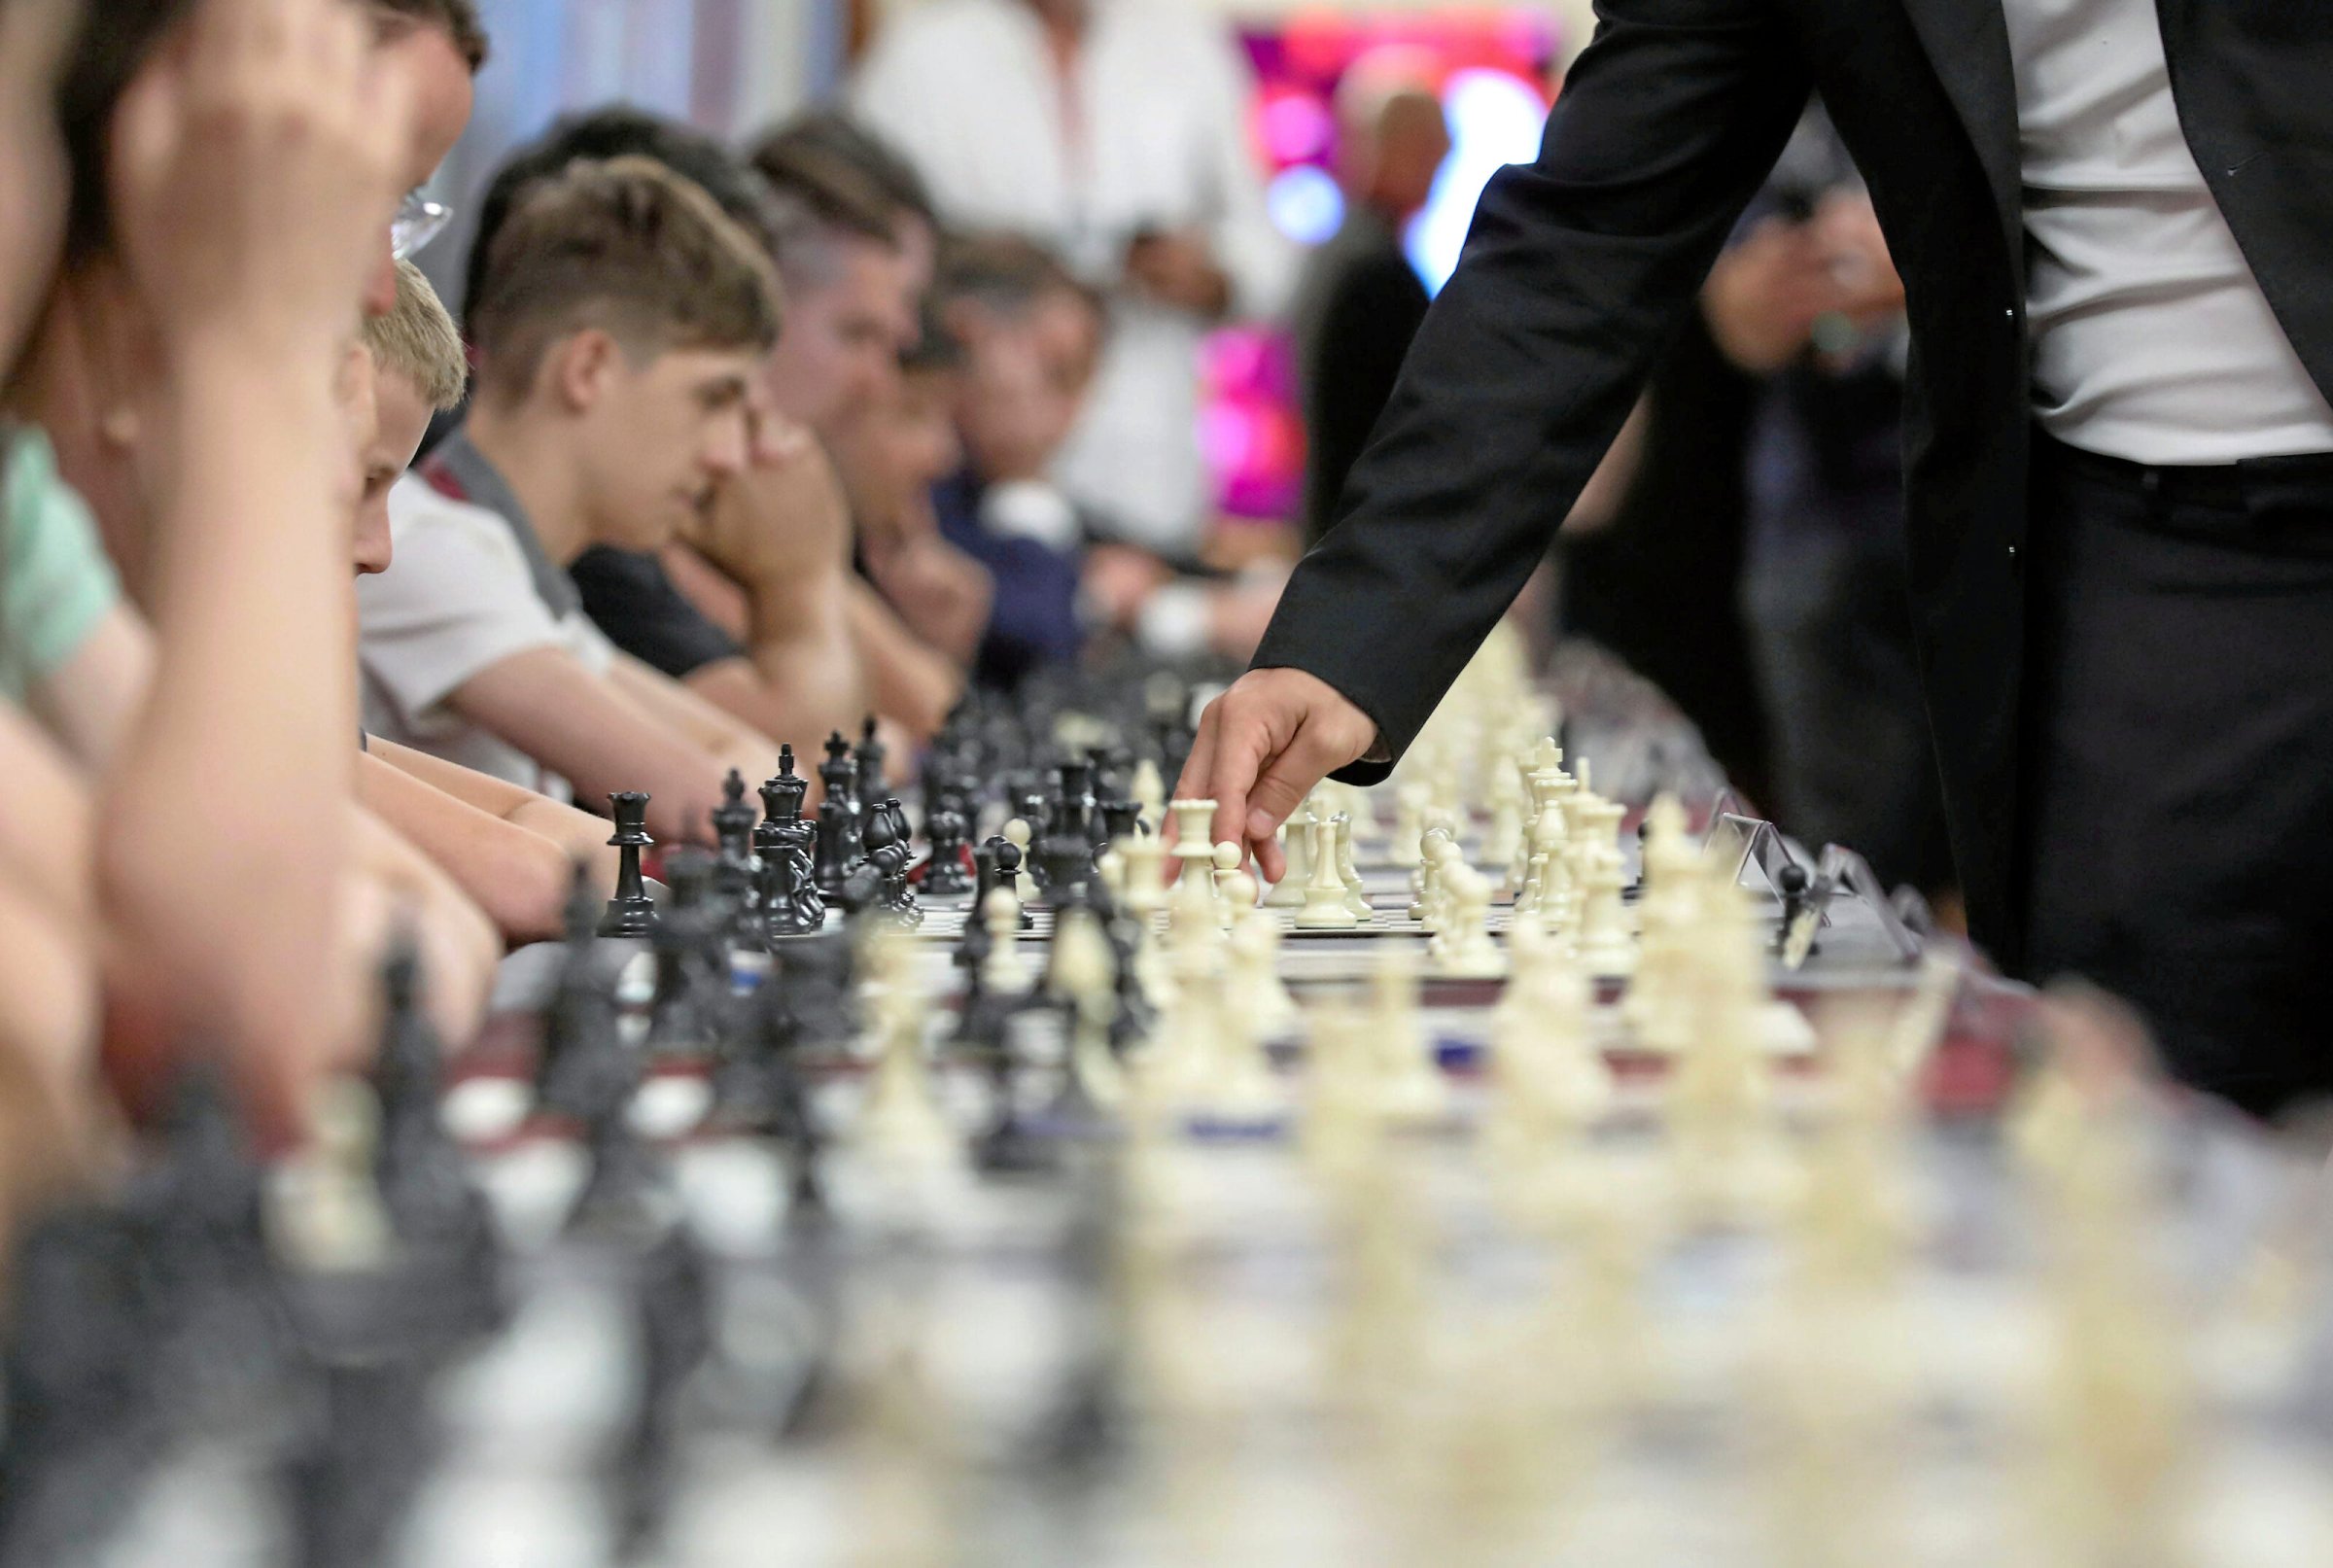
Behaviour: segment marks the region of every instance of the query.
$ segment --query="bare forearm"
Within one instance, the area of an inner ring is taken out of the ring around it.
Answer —
[[[852,582],[850,611],[854,645],[863,660],[876,712],[900,722],[921,742],[935,733],[963,693],[963,675],[943,656],[920,643],[865,583]]]
[[[562,928],[561,917],[570,881],[567,855],[548,839],[445,792],[380,758],[370,755],[359,759],[360,798],[363,804],[440,869],[490,919],[505,940],[520,943],[556,938]],[[546,799],[543,806],[580,816]]]
[[[346,448],[324,387],[301,387],[277,365],[249,363],[248,353],[218,344],[181,359],[176,412],[165,433],[174,483],[157,537],[154,578],[157,657],[150,696],[105,781],[100,814],[110,825],[97,854],[99,903],[117,938],[131,945],[175,1031],[228,1039],[260,1061],[287,1068],[316,1051],[337,1008],[329,989],[337,885],[349,858],[348,772],[355,719],[353,683],[332,675],[346,665],[345,563],[336,514],[345,502],[342,464],[331,455]],[[173,783],[192,813],[152,809],[156,782]],[[289,1117],[283,1078],[253,1086],[279,1098],[264,1110]]]

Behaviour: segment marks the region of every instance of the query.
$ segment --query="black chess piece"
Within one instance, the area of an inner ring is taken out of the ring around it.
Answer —
[[[857,766],[851,744],[838,730],[831,733],[824,747],[826,760],[818,767],[825,803],[840,803],[844,811],[845,831],[842,845],[845,865],[855,862],[863,853],[861,838],[865,816],[859,797]]]
[[[495,1225],[484,1196],[471,1179],[442,1117],[443,1069],[440,1043],[420,1005],[421,977],[418,958],[409,939],[400,942],[384,969],[385,1023],[371,1077],[381,1109],[374,1173],[383,1205],[404,1252],[406,1276],[427,1288],[412,1293],[420,1330],[431,1353],[443,1354],[501,1329],[508,1316],[507,1277]]]
[[[794,749],[789,745],[782,747],[780,773],[765,783],[758,791],[766,809],[764,819],[752,833],[755,854],[765,856],[781,843],[794,842],[807,850],[812,847],[816,828],[804,818],[803,809],[810,782],[796,773]]]
[[[1020,847],[1009,838],[1000,835],[989,839],[984,847],[990,854],[994,867],[990,888],[1001,886],[1012,889],[1018,897],[1018,879],[1024,867],[1024,856]],[[1025,905],[1020,911],[1020,928],[1026,930],[1034,929],[1034,919]],[[983,889],[979,894],[980,902],[976,909],[985,905],[988,889]]]
[[[634,1314],[636,1382],[632,1392],[632,1405],[615,1457],[614,1479],[617,1561],[639,1561],[662,1536],[681,1478],[680,1463],[685,1450],[680,1426],[684,1391],[714,1346],[712,1264],[688,1226],[678,1223],[641,1259]]]
[[[714,896],[719,860],[694,848],[678,851],[667,859],[666,871],[673,901],[660,919],[653,942],[658,978],[646,1049],[651,1058],[697,1058],[709,1053],[726,1026],[730,990],[728,944],[731,911]]]
[[[985,907],[989,893],[1000,884],[994,843],[1007,841],[992,839],[973,847],[971,852],[974,867],[974,885],[968,926],[982,924],[981,912]]]
[[[645,889],[641,867],[641,853],[654,844],[645,827],[645,812],[651,796],[644,792],[628,791],[609,795],[616,832],[608,843],[620,849],[618,884],[598,929],[602,936],[615,938],[644,938],[653,934],[657,919],[655,907]]]
[[[864,718],[860,740],[853,751],[853,758],[857,771],[858,800],[863,812],[871,812],[891,795],[891,787],[887,776],[888,749],[879,738],[877,718],[871,714]]]
[[[920,924],[923,916],[907,880],[913,854],[903,808],[895,798],[883,803],[869,814],[864,838],[866,853],[865,870],[873,873],[875,879],[872,899],[856,886],[847,885],[846,892],[853,914],[873,910],[907,925]]]
[[[592,1105],[607,1095],[610,1079],[628,1084],[634,1075],[620,1032],[615,994],[621,971],[611,966],[596,936],[597,901],[587,867],[579,865],[567,912],[567,955],[550,1002],[544,1013],[536,1077],[537,1102],[549,1113],[581,1121]]]
[[[1049,829],[1034,845],[1037,878],[1049,899],[1057,902],[1096,880],[1094,802],[1086,783],[1089,771],[1084,763],[1062,763],[1057,771],[1058,796]]]
[[[713,810],[712,816],[718,851],[718,864],[714,880],[714,900],[721,906],[728,923],[727,938],[733,945],[750,945],[754,939],[753,911],[755,862],[751,844],[757,816],[745,798],[748,784],[739,771],[732,769],[723,784],[723,803]]]
[[[1111,800],[1100,807],[1104,827],[1102,842],[1105,847],[1145,832],[1146,828],[1142,819],[1140,803],[1132,800]]]
[[[964,866],[969,829],[966,818],[950,804],[926,819],[926,830],[932,847],[923,871],[923,889],[928,895],[943,897],[959,895],[973,888],[973,879]]]
[[[758,887],[762,943],[774,950],[777,943],[815,935],[823,929],[826,909],[810,854],[797,842],[790,839],[780,842],[763,857]]]

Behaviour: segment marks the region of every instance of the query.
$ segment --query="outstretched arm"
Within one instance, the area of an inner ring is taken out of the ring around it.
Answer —
[[[1768,0],[1607,0],[1598,34],[1570,76],[1534,164],[1506,168],[1486,187],[1459,270],[1426,318],[1374,441],[1352,471],[1332,535],[1295,573],[1250,674],[1207,711],[1181,791],[1217,800],[1216,837],[1253,845],[1270,875],[1281,867],[1273,830],[1322,775],[1359,763],[1381,740],[1384,759],[1354,773],[1368,783],[1400,755],[1524,582],[1629,412],[1637,391],[1801,113],[1809,88],[1794,44]]]

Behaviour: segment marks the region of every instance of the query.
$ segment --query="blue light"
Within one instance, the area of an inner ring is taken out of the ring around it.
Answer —
[[[1430,292],[1438,294],[1454,269],[1484,185],[1501,166],[1536,159],[1548,111],[1536,90],[1520,79],[1502,71],[1477,68],[1455,73],[1443,95],[1454,149],[1437,175],[1432,197],[1409,227],[1405,250]]]
[[[1331,238],[1341,226],[1344,214],[1344,196],[1333,177],[1319,166],[1300,165],[1286,169],[1271,181],[1267,193],[1268,209],[1275,226],[1292,240],[1303,245],[1317,245]]]

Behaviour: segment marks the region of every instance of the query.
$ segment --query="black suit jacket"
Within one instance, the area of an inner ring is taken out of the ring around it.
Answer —
[[[1427,317],[1387,411],[1346,489],[1340,526],[1298,571],[1255,663],[1313,672],[1372,715],[1398,756],[1516,592],[1620,425],[1655,356],[1683,318],[1737,216],[1771,166],[1812,90],[1819,91],[1863,174],[1905,285],[1913,338],[1905,426],[1914,610],[1956,854],[1977,934],[2014,970],[2023,939],[2014,918],[2030,403],[2018,130],[2002,0],[1601,0],[1599,29],[1560,94],[1537,162],[1502,170],[1484,192],[1459,270]],[[2189,144],[2279,319],[2319,387],[2333,394],[2333,9],[2316,0],[2158,0],[2176,98]],[[1344,776],[1368,783],[1385,770],[1362,766]]]

